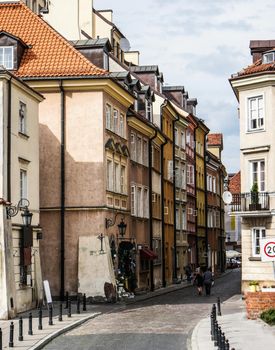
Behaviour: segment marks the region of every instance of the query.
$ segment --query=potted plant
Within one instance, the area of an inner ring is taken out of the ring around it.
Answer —
[[[250,292],[256,292],[258,290],[259,286],[259,282],[257,281],[250,281],[249,284],[249,288]]]
[[[255,182],[254,182],[250,192],[251,194],[251,204],[249,204],[249,210],[253,211],[262,209],[261,208],[261,204],[259,202],[259,197],[258,184]]]

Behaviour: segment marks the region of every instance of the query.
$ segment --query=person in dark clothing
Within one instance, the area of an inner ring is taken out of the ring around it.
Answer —
[[[200,271],[197,271],[194,281],[194,285],[198,286],[197,287],[198,293],[198,295],[202,295],[203,283],[203,277]]]
[[[185,271],[188,283],[189,282],[191,282],[192,278],[192,270],[190,266],[191,265],[187,265],[185,268]]]
[[[213,283],[213,277],[212,273],[211,268],[208,268],[206,272],[204,273],[203,278],[203,283],[205,287],[205,291],[207,296],[210,295],[211,291],[212,281]]]

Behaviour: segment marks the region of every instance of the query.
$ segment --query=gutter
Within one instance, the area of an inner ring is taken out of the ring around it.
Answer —
[[[61,79],[60,84],[60,92],[61,98],[60,102],[61,124],[61,144],[60,148],[61,164],[60,163],[61,169],[61,182],[60,203],[60,209],[61,207],[60,214],[60,300],[64,301],[65,289],[65,231],[65,96],[63,87]]]
[[[204,176],[205,202],[205,237],[206,255],[206,267],[208,268],[209,261],[208,260],[208,203],[207,199],[208,195],[207,190],[207,159],[206,140],[206,136],[205,134],[204,141]]]
[[[8,81],[8,93],[7,120],[7,168],[7,202],[11,202],[11,77]]]
[[[149,139],[148,155],[149,163],[149,191],[149,237],[150,245],[150,249],[153,250],[153,228],[152,207],[152,150],[151,152],[152,147],[152,143],[153,139],[155,139],[157,135],[157,129],[155,129],[155,131],[154,135],[150,138]],[[150,287],[151,291],[154,291],[154,269],[153,260],[151,260],[150,263]]]

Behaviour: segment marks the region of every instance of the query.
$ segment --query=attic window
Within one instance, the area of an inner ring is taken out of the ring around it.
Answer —
[[[7,46],[5,47],[0,47],[0,65],[4,66],[7,69],[13,69],[13,46]]]
[[[270,52],[266,53],[263,56],[263,63],[269,63],[274,62],[275,58],[275,51]]]

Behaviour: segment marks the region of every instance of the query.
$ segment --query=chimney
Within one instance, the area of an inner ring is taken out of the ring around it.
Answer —
[[[103,10],[98,10],[98,11],[102,16],[108,20],[108,21],[113,22],[113,10],[111,9],[105,9]]]
[[[187,100],[187,112],[188,112],[194,115],[195,117],[196,115],[196,110],[197,100],[196,98],[192,98],[191,100],[191,98]]]
[[[140,52],[138,51],[126,51],[128,52],[124,52],[124,59],[128,62],[134,65],[139,65],[139,58]]]
[[[257,60],[262,58],[262,54],[267,51],[275,48],[275,40],[251,40],[250,42],[250,46],[249,46],[253,60],[253,62],[254,64]]]

